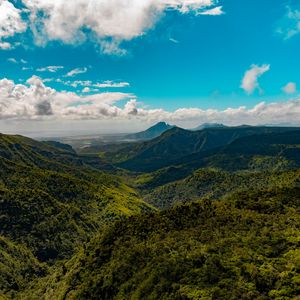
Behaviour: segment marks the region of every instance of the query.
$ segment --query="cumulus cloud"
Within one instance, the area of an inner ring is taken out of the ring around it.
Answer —
[[[59,70],[60,70],[65,68],[62,66],[48,66],[40,68],[39,68],[35,71],[40,72],[48,72],[55,73]]]
[[[198,123],[209,122],[221,122],[229,125],[248,124],[252,125],[281,123],[300,124],[300,99],[291,100],[286,102],[268,103],[261,102],[251,109],[243,106],[235,108],[228,108],[224,110],[193,108],[182,108],[171,112],[163,109],[148,109],[138,102],[136,96],[132,94],[116,92],[100,92],[93,94],[80,95],[70,92],[60,91],[47,87],[41,78],[34,76],[27,80],[26,84],[17,84],[13,81],[5,78],[0,81],[0,120],[49,120],[57,121],[76,120],[108,120],[112,121],[123,120],[140,120],[150,122],[165,120],[166,121],[175,123],[186,122],[194,122]],[[125,101],[125,105],[122,107],[117,103]]]
[[[7,0],[0,0],[0,49],[5,50],[11,49],[13,46],[11,43],[6,40],[7,39],[12,37],[16,34],[21,33],[25,31],[27,27],[26,23],[22,20],[21,11],[22,10],[17,9],[12,3]]]
[[[245,90],[246,93],[251,94],[257,89],[261,92],[262,92],[258,82],[259,77],[260,77],[266,72],[270,70],[270,65],[264,64],[266,65],[259,66],[254,64],[252,65],[251,65],[250,69],[246,71],[242,80],[241,87],[241,88]]]
[[[72,70],[65,75],[65,77],[73,77],[79,74],[81,74],[86,73],[88,69],[85,67],[83,68],[77,68]]]
[[[297,87],[296,83],[292,82],[290,82],[286,84],[282,89],[286,94],[292,94],[296,93],[297,89]]]
[[[152,28],[166,10],[175,10],[182,14],[190,13],[214,15],[221,14],[221,6],[215,7],[217,0],[133,0],[74,0],[70,1],[60,0],[21,0],[30,12],[30,17],[31,28],[38,44],[44,44],[50,40],[60,40],[66,43],[76,43],[81,42],[90,36],[94,36],[98,42],[103,52],[109,54],[113,53],[121,55],[126,53],[126,50],[120,48],[121,41],[128,41],[140,36]]]
[[[73,119],[98,118],[102,116],[115,116],[122,115],[123,111],[113,104],[119,101],[129,99],[134,99],[135,95],[123,93],[102,93],[86,96],[80,96],[71,92],[59,92],[54,89],[47,87],[41,78],[37,76],[33,76],[26,81],[26,84],[17,84],[13,81],[5,78],[0,81],[0,119],[36,119],[48,117],[64,119],[67,118]]]

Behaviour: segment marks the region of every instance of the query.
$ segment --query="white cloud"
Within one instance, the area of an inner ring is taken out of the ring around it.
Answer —
[[[174,42],[172,43],[178,44],[179,42],[179,41],[173,38],[169,38],[169,41]]]
[[[70,1],[60,0],[21,0],[30,12],[30,18],[31,28],[38,44],[44,44],[50,40],[60,40],[66,43],[79,43],[92,36],[98,41],[103,53],[123,55],[127,52],[119,46],[124,41],[128,41],[145,34],[147,30],[151,29],[167,10],[175,10],[183,14],[188,13],[201,14],[205,13],[213,15],[220,14],[221,10],[220,7],[215,7],[217,0],[120,0],[74,0]]]
[[[295,9],[290,6],[287,6],[287,12],[284,17],[280,20],[279,25],[276,32],[283,36],[284,39],[289,39],[300,33],[300,10],[296,8]]]
[[[14,58],[8,58],[7,61],[8,61],[15,64],[20,64],[18,63],[23,64],[27,64],[27,61],[23,59],[18,60]]]
[[[296,93],[297,89],[297,87],[296,83],[292,82],[290,82],[286,84],[282,89],[286,94],[292,94]]]
[[[109,122],[134,120],[136,121],[151,122],[163,120],[177,124],[187,122],[201,123],[206,122],[221,122],[229,125],[248,124],[253,125],[262,124],[287,123],[300,125],[300,99],[291,100],[286,102],[271,103],[267,104],[263,102],[258,104],[252,108],[247,108],[243,106],[235,108],[228,108],[224,110],[192,108],[182,108],[171,112],[161,109],[147,109],[141,105],[133,94],[112,92],[100,93],[89,95],[78,95],[72,92],[60,91],[60,92],[46,86],[40,77],[34,76],[27,80],[26,84],[17,84],[11,80],[5,78],[0,81],[0,120],[18,120],[23,122],[27,120],[52,121],[54,123],[72,120],[111,120]],[[122,108],[116,103],[128,100]]]
[[[92,90],[88,87],[84,87],[86,88],[83,88],[82,93],[88,93]]]
[[[15,34],[24,32],[25,31],[27,27],[26,23],[22,20],[21,14],[21,10],[17,9],[12,3],[6,0],[0,0],[0,49],[5,50],[7,50],[13,48],[13,45],[9,42],[4,40],[13,37]]]
[[[55,81],[68,86],[70,86],[76,88],[80,86],[83,87],[95,88],[90,90],[93,91],[98,91],[99,88],[121,88],[128,87],[131,85],[127,82],[122,81],[120,82],[109,80],[104,81],[100,83],[98,82],[94,82],[90,80],[73,80],[75,81],[69,80],[63,81],[63,80],[59,78]],[[66,74],[65,77],[67,77]]]
[[[108,80],[106,81],[102,82],[104,83],[99,83],[93,84],[94,87],[103,88],[121,88],[130,86],[131,85],[127,82],[115,82]]]
[[[31,67],[22,67],[22,71],[26,71],[34,69]]]
[[[9,50],[13,48],[11,44],[7,42],[0,42],[0,49],[5,50]]]
[[[79,74],[81,74],[86,73],[88,69],[85,67],[83,68],[77,68],[72,70],[65,75],[65,77],[73,77]]]
[[[258,82],[258,78],[260,77],[266,72],[270,70],[270,65],[264,64],[266,65],[259,66],[254,64],[252,65],[251,65],[250,69],[246,71],[242,80],[241,87],[243,89],[249,94],[251,94],[257,89],[259,89],[260,93],[262,91],[260,87]]]
[[[18,63],[16,59],[14,58],[9,58],[6,60],[12,63],[17,64]]]
[[[35,71],[42,72],[48,72],[55,73],[59,70],[64,69],[64,67],[62,66],[48,66],[40,68],[39,68]]]
[[[222,9],[223,7],[221,6],[219,6],[214,8],[201,12],[199,12],[198,15],[207,15],[214,16],[223,15],[224,13]]]
[[[111,117],[120,116],[126,112],[114,105],[116,102],[127,99],[134,99],[135,95],[123,93],[102,93],[86,96],[80,96],[74,93],[63,91],[59,92],[52,88],[46,87],[42,79],[37,76],[33,76],[26,81],[26,84],[17,84],[12,81],[5,78],[0,81],[0,119],[20,119],[24,120],[49,118],[56,119],[92,119],[104,117]]]

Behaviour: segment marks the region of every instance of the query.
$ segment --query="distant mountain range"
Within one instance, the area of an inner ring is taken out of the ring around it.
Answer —
[[[157,137],[168,130],[175,127],[175,126],[169,124],[165,122],[160,122],[152,126],[146,130],[141,132],[130,134],[125,136],[125,139],[132,140],[149,140]]]
[[[146,130],[141,132],[126,135],[124,139],[131,140],[150,140],[155,138],[159,136],[165,132],[177,126],[171,125],[165,122],[159,122],[157,123]],[[192,131],[197,131],[209,128],[224,128],[228,127],[224,125],[219,123],[203,123],[195,128],[189,129]]]

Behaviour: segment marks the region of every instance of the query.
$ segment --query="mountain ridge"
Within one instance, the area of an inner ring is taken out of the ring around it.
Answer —
[[[163,122],[159,122],[155,124],[147,129],[143,131],[131,134],[126,135],[125,138],[125,139],[132,140],[149,140],[157,137],[166,131],[176,126],[171,125],[167,124],[169,123]]]
[[[117,153],[122,160],[122,153],[126,154],[123,160],[116,163],[119,167],[135,171],[145,172],[157,170],[173,163],[183,157],[196,153],[200,153],[220,147],[224,146],[243,136],[249,136],[257,134],[283,132],[295,130],[299,130],[299,128],[251,127],[239,127],[211,128],[198,131],[191,131],[176,127],[165,132],[155,139],[138,144],[132,144]]]

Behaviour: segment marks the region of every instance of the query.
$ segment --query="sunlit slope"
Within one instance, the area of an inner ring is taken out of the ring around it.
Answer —
[[[51,277],[37,282],[22,296],[26,299],[38,299],[42,294],[47,299],[255,299],[296,299],[300,292],[299,285],[300,258],[299,247],[300,230],[299,225],[300,189],[299,180],[296,185],[233,194],[222,200],[208,201],[199,201],[169,209],[163,212],[133,217],[127,220],[118,222],[96,238],[70,261],[66,265],[64,270],[58,270]]]

